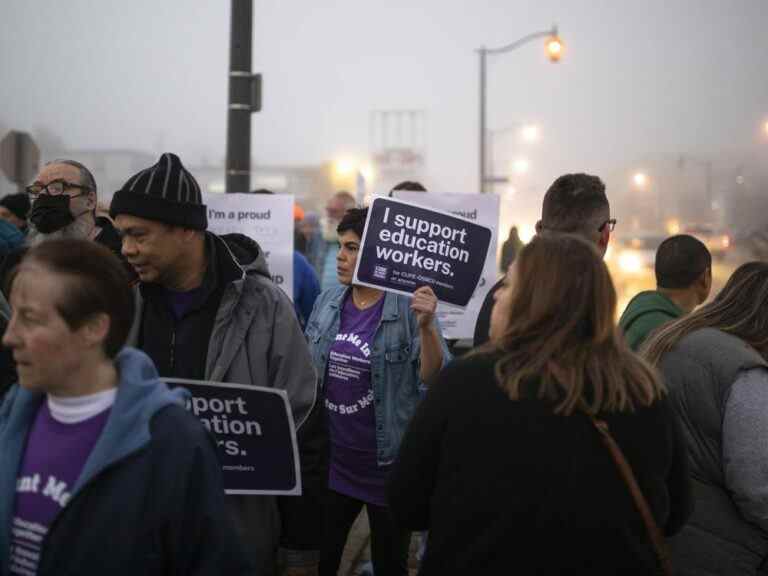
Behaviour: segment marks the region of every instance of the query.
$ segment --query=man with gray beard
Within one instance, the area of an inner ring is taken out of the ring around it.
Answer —
[[[71,238],[90,239],[107,247],[120,257],[130,275],[131,279],[135,281],[135,272],[125,261],[121,253],[121,239],[109,219],[96,216],[95,212],[97,204],[97,185],[91,172],[82,163],[69,159],[58,159],[45,164],[32,184],[26,188],[32,207],[28,213],[29,229],[25,247],[8,254],[0,266],[0,278],[4,292],[6,275],[19,263],[28,246],[33,246],[50,239]]]

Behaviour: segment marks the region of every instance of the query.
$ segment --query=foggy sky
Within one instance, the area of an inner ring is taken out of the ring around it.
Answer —
[[[254,70],[264,73],[264,111],[253,116],[253,158],[261,164],[318,164],[344,154],[361,157],[368,153],[368,116],[370,109],[424,109],[427,114],[427,185],[434,190],[473,192],[477,190],[478,46],[496,47],[557,22],[566,47],[562,63],[547,62],[542,43],[533,43],[489,61],[489,128],[502,128],[520,120],[540,123],[544,137],[532,153],[527,187],[541,191],[560,172],[580,170],[602,174],[652,154],[696,154],[707,156],[768,146],[759,128],[768,118],[768,48],[764,0],[562,0],[558,1],[344,0],[255,0],[254,5]],[[67,0],[2,0],[0,11],[0,121],[5,127],[28,130],[43,126],[60,135],[70,149],[125,148],[154,152],[175,151],[187,162],[219,161],[224,157],[230,3],[226,0]]]

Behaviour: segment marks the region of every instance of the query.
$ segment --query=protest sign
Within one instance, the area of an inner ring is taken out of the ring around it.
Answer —
[[[442,304],[438,305],[437,313],[444,337],[448,339],[456,339],[473,338],[476,321],[486,295],[498,278],[495,247],[497,246],[500,200],[497,195],[488,194],[429,193],[409,191],[394,191],[395,198],[441,210],[465,218],[490,229],[492,233],[491,247],[488,251],[480,280],[467,306],[463,309]]]
[[[212,434],[219,448],[226,494],[262,495],[266,494],[287,495],[301,495],[300,466],[295,427],[286,392],[278,389],[203,381],[163,378],[170,387],[183,387],[190,391],[192,396],[187,403],[187,409],[195,415]]]
[[[439,301],[452,305],[464,307],[469,301],[481,276],[491,238],[491,230],[465,219],[443,212],[389,198],[373,199],[369,209],[354,276],[354,283],[409,295],[424,285],[431,287]]]
[[[293,296],[293,200],[293,195],[247,194],[239,193],[217,194],[210,193],[204,195],[204,202],[207,206],[209,230],[219,235],[234,233],[241,233],[255,240],[263,251],[273,280],[292,300]]]

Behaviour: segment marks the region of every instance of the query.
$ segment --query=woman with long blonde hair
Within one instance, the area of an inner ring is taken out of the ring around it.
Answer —
[[[614,326],[616,295],[608,272],[594,246],[577,236],[539,236],[526,246],[510,269],[503,287],[497,294],[491,320],[491,342],[447,367],[430,389],[406,433],[389,488],[390,504],[397,519],[412,529],[431,531],[421,574],[484,573],[559,574],[658,574],[659,562],[635,500],[592,420],[603,420],[632,469],[657,525],[670,534],[679,529],[690,510],[684,445],[661,383],[648,365],[628,349]]]
[[[647,341],[641,353],[662,372],[674,407],[680,416],[690,456],[690,470],[696,508],[688,524],[671,542],[671,553],[680,574],[703,575],[739,575],[768,573],[768,362],[768,262],[750,262],[737,269],[715,299],[688,316],[664,326]]]

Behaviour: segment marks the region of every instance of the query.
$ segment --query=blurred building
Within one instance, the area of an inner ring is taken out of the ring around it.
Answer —
[[[371,182],[370,193],[385,194],[396,184],[405,180],[423,181],[426,167],[426,144],[427,122],[425,111],[421,110],[374,110],[369,113],[369,145],[375,182]]]

